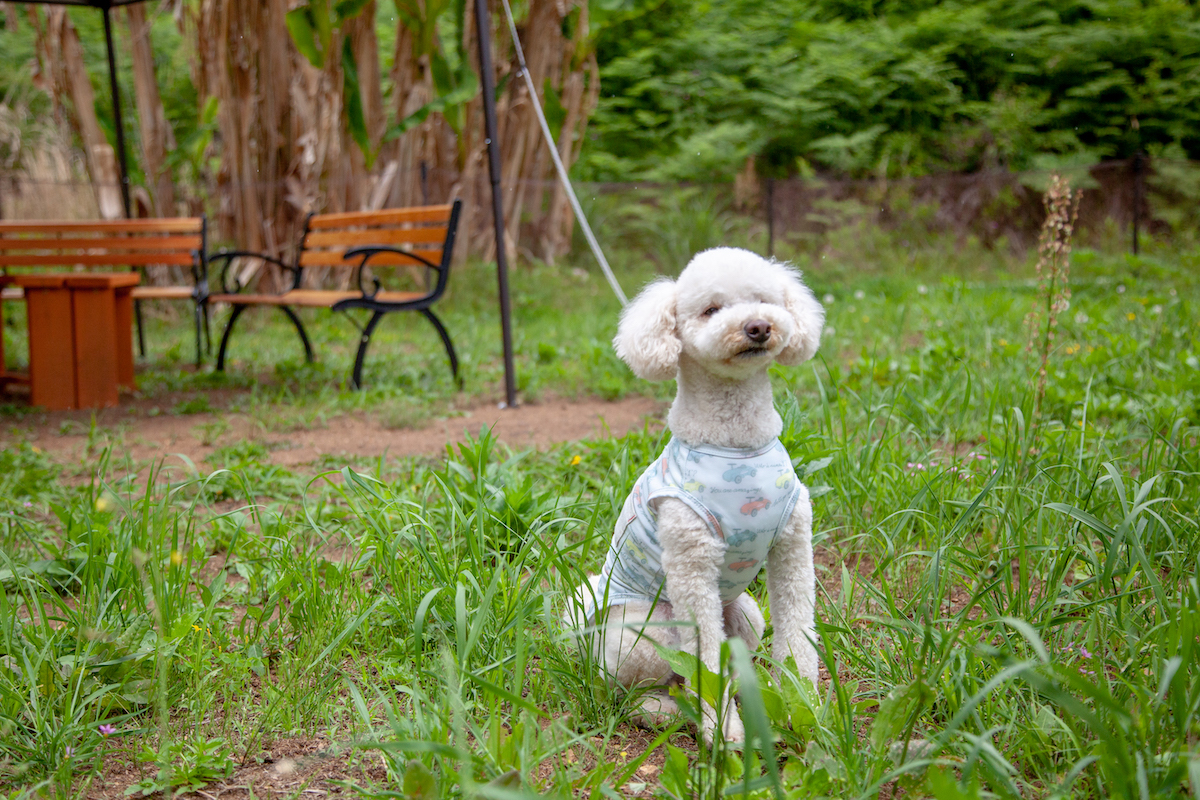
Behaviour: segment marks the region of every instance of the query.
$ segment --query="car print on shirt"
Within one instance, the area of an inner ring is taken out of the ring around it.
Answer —
[[[754,530],[738,529],[732,529],[729,535],[727,535],[725,541],[728,547],[733,548],[741,545],[744,543],[753,541],[758,537],[758,532]]]
[[[780,474],[776,480],[775,485],[777,488],[784,489],[788,488],[792,484],[792,473],[785,472]]]
[[[731,570],[739,573],[746,569],[756,566],[760,562],[755,559],[736,562],[734,562],[728,565]]]
[[[633,556],[640,562],[644,564],[648,562],[646,554],[638,544],[631,540],[626,540],[626,546]]]
[[[750,501],[741,506],[740,511],[742,515],[756,516],[758,511],[767,509],[771,505],[770,501],[764,498],[757,498]]]
[[[683,483],[682,487],[686,492],[695,493],[703,492],[705,488],[704,484],[703,484],[698,481],[691,480]]]
[[[757,470],[753,468],[742,465],[733,465],[721,475],[724,481],[740,484],[745,477],[755,477]]]

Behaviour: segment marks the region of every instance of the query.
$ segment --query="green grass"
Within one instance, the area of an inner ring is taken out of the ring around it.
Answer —
[[[1200,529],[1196,256],[1163,249],[1141,259],[1080,250],[1073,260],[1073,296],[1052,355],[1044,411],[1033,417],[1033,369],[1021,321],[1036,298],[1030,268],[971,247],[883,251],[907,272],[870,268],[864,242],[845,239],[859,256],[807,270],[829,311],[829,330],[815,362],[774,375],[786,443],[815,493],[821,650],[829,677],[815,694],[735,649],[751,752],[698,749],[685,729],[633,736],[630,700],[611,691],[557,627],[565,592],[600,561],[625,492],[665,439],[651,430],[533,453],[511,453],[485,433],[438,459],[353,461],[330,473],[281,469],[255,444],[226,447],[196,473],[142,470],[111,450],[93,467],[61,467],[27,444],[0,451],[0,786],[14,795],[76,796],[119,754],[142,769],[138,792],[209,785],[290,735],[336,743],[346,761],[345,784],[366,795],[514,797],[513,792],[598,797],[619,794],[875,797],[882,791],[917,797],[1183,797],[1200,795]],[[232,385],[231,403],[295,414],[375,412],[404,395],[424,405],[457,402],[433,335],[415,319],[391,325],[367,371],[375,387],[360,395],[337,388],[350,363],[349,333],[330,321],[316,325],[322,367],[300,367],[284,327],[243,331],[228,378],[196,375],[161,359],[142,379],[150,399]],[[563,393],[670,391],[638,384],[610,352],[617,307],[597,280],[542,266],[517,272],[519,361],[528,391]],[[450,328],[464,349],[469,396],[496,396],[498,330],[485,268],[469,267],[446,304]],[[651,744],[666,746],[649,778],[637,771]],[[627,290],[650,270],[626,261]],[[293,359],[258,382],[290,345]]]
[[[202,370],[194,370],[194,343],[188,309],[182,304],[149,308],[146,339],[149,359],[139,365],[138,390],[154,413],[197,413],[217,408],[252,412],[283,404],[295,415],[318,408],[325,414],[379,412],[396,428],[417,424],[423,419],[408,406],[414,399],[437,412],[503,395],[504,376],[494,267],[471,261],[454,272],[445,298],[437,308],[457,348],[465,390],[460,393],[453,382],[446,354],[433,327],[417,314],[390,314],[375,331],[364,369],[364,392],[347,388],[365,313],[334,314],[324,310],[299,309],[315,350],[316,362],[307,365],[297,332],[281,313],[267,307],[246,312],[231,337],[226,373],[211,369],[229,310],[219,307],[213,317],[213,353]],[[536,401],[548,392],[569,397],[594,395],[611,399],[646,390],[617,359],[610,345],[621,306],[598,276],[559,267],[539,265],[514,270],[512,285],[515,357],[521,397]],[[27,352],[23,307],[7,302],[5,334],[10,366],[23,368]],[[654,275],[645,267],[624,272],[631,290]],[[16,402],[8,407],[19,414],[29,409]]]

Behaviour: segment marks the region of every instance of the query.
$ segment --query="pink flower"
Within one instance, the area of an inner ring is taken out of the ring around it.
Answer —
[[[1091,655],[1085,646],[1081,644],[1080,649],[1081,656],[1086,659],[1091,657]]]
[[[116,730],[115,726],[107,724],[101,724],[98,729],[100,734],[104,736],[108,736],[114,734]]]

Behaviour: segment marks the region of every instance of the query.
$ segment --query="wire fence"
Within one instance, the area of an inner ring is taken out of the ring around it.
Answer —
[[[967,174],[941,174],[899,179],[839,179],[816,177],[769,180],[744,174],[731,184],[619,182],[577,182],[585,213],[601,218],[596,227],[602,247],[622,235],[622,211],[659,209],[680,193],[701,195],[727,212],[765,226],[767,251],[773,254],[781,243],[818,237],[840,226],[866,224],[889,228],[917,225],[926,230],[975,237],[987,245],[1024,249],[1035,244],[1045,214],[1041,200],[1052,170],[1022,171],[986,170]],[[1080,234],[1121,232],[1131,252],[1138,253],[1147,238],[1195,236],[1200,219],[1200,162],[1141,157],[1064,170],[1075,188],[1083,189],[1077,228]],[[19,172],[0,172],[0,219],[94,218],[98,215],[95,186],[85,179],[39,178]],[[487,193],[471,190],[473,181],[450,170],[430,168],[422,173],[422,186],[455,187],[469,207],[464,210],[475,225],[490,225]],[[221,227],[221,193],[249,188],[246,184],[228,182],[184,191],[186,213],[209,213],[213,242],[231,242]],[[533,224],[523,224],[511,243],[518,257],[535,258],[537,250],[529,244],[538,234]],[[506,184],[505,192],[551,188],[549,180]],[[136,201],[146,191],[135,188],[135,205],[148,215],[149,203]],[[271,185],[285,190],[285,182],[253,182],[253,189]],[[320,197],[307,201],[319,212]],[[443,202],[448,198],[426,197],[424,202]],[[671,224],[670,218],[655,224]]]

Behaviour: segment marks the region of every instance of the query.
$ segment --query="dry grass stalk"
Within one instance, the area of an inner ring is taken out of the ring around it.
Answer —
[[[151,40],[151,22],[143,5],[136,3],[126,7],[132,47],[132,58],[136,106],[144,160],[143,167],[151,188],[155,209],[159,217],[171,217],[177,214],[174,183],[165,157],[176,148],[173,132],[167,121],[156,78]]]
[[[69,100],[67,118],[83,140],[85,154],[100,214],[105,219],[119,219],[123,213],[116,157],[99,124],[95,111],[95,95],[85,64],[79,35],[63,7],[53,7],[48,10],[45,25],[36,9],[31,9],[30,17],[37,34],[38,79],[53,96],[57,110],[65,107],[62,100]]]
[[[1039,238],[1036,272],[1038,279],[1038,292],[1032,309],[1025,319],[1029,334],[1027,351],[1038,359],[1038,367],[1035,379],[1033,418],[1037,419],[1040,414],[1045,393],[1049,358],[1053,348],[1059,315],[1070,307],[1069,264],[1072,237],[1083,191],[1072,191],[1067,178],[1055,173],[1043,199],[1046,215]]]

